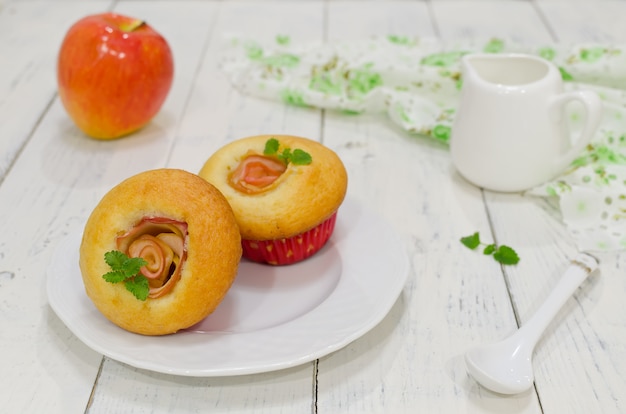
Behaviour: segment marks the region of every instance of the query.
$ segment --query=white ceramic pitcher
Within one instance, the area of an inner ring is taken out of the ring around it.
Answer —
[[[450,148],[453,164],[466,179],[478,186],[491,190],[509,192],[526,190],[551,179],[564,171],[590,141],[599,124],[602,113],[602,104],[596,93],[589,91],[563,92],[563,85],[560,73],[555,65],[539,57],[521,54],[470,54],[462,57],[463,84],[458,111],[452,129]],[[572,136],[565,118],[565,105],[573,101],[580,101],[586,110],[585,124],[581,132]]]

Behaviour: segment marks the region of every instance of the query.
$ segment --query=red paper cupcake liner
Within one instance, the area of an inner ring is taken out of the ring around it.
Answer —
[[[256,262],[265,263],[273,265],[286,265],[298,262],[311,256],[322,248],[326,243],[334,231],[337,212],[315,227],[305,232],[289,238],[262,241],[242,239],[243,257]]]

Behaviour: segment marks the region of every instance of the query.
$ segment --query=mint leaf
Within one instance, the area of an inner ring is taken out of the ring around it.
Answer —
[[[496,249],[496,248],[495,244],[490,244],[486,246],[483,251],[483,254],[488,255],[489,255],[493,254]]]
[[[133,276],[139,272],[141,267],[148,263],[142,258],[130,258],[120,251],[110,251],[104,254],[105,261],[111,268],[114,273],[120,273],[120,274],[125,276],[122,280]],[[117,276],[110,276],[114,278]]]
[[[106,281],[110,283],[118,283],[123,281],[127,279],[128,277],[124,272],[120,271],[112,271],[107,273],[102,276],[105,280]]]
[[[493,255],[495,260],[505,265],[513,265],[518,263],[520,259],[518,255],[515,250],[508,246],[502,245],[495,251]]]
[[[109,251],[104,254],[105,261],[112,270],[106,273],[102,276],[104,280],[110,283],[117,283],[124,282],[127,289],[136,297],[141,300],[146,300],[149,293],[149,287],[147,278],[140,274],[141,267],[146,265],[147,261],[142,258],[138,257],[131,258],[122,252],[118,251]]]
[[[132,293],[137,299],[144,301],[146,300],[149,294],[149,284],[148,279],[144,276],[139,274],[134,277],[129,279],[124,282],[126,289]]]
[[[477,232],[473,234],[472,235],[461,238],[460,240],[462,244],[471,249],[475,249],[479,246],[481,242],[480,241],[479,233]]]
[[[296,165],[307,165],[311,163],[312,162],[312,158],[310,154],[300,149],[295,149],[292,154],[292,162]]]
[[[264,155],[275,155],[278,151],[279,147],[279,143],[277,139],[273,138],[269,138],[265,145],[264,151]]]
[[[142,266],[144,266],[148,263],[145,260],[139,257],[129,258],[123,263],[123,270],[127,276],[127,277],[131,277],[139,273]]]
[[[114,270],[121,270],[123,267],[123,263],[129,258],[125,254],[119,251],[110,251],[105,253],[104,257],[107,264]]]

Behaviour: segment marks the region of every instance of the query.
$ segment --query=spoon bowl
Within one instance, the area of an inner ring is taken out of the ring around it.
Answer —
[[[573,260],[570,265],[546,300],[532,317],[523,326],[510,336],[500,342],[479,346],[468,351],[465,355],[465,362],[468,373],[481,385],[493,391],[504,394],[515,394],[523,392],[532,387],[534,380],[534,376],[532,364],[532,355],[536,344],[547,327],[567,300],[586,278],[590,274],[598,268],[598,260],[589,254],[583,253]]]
[[[534,375],[532,365],[532,350],[522,344],[517,343],[517,337],[512,336],[505,340],[497,343],[484,345],[469,350],[465,356],[465,361],[468,372],[484,387],[496,392],[504,394],[517,394],[525,391],[532,387],[534,380]]]

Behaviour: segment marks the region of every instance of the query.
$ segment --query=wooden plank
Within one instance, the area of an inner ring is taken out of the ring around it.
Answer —
[[[589,412],[620,413],[626,411],[626,404],[620,396],[626,388],[626,349],[618,344],[623,343],[626,318],[623,312],[616,312],[626,290],[626,281],[623,276],[624,258],[622,254],[607,254],[600,255],[601,260],[600,273],[586,282],[576,295],[566,306],[559,316],[560,320],[546,335],[536,353],[535,365],[542,404],[546,412]],[[560,42],[567,44],[595,42],[602,44],[622,43],[626,32],[619,18],[626,10],[626,4],[612,1],[586,2],[540,1],[537,6]],[[512,289],[525,292],[520,305],[522,316],[525,320],[536,308],[560,274],[553,266],[576,253],[577,248],[568,233],[550,226],[558,239],[566,242],[552,255],[553,249],[546,249],[545,263],[540,263],[535,270],[538,274],[535,283],[518,287],[512,284]],[[512,219],[500,213],[501,227],[510,233],[517,231],[508,222]],[[558,213],[551,221],[560,222]],[[520,275],[512,275],[510,280],[515,281]]]
[[[603,255],[602,275],[589,280],[559,314],[538,346],[534,359],[537,390],[545,413],[574,412],[623,412],[624,408],[617,396],[625,385],[624,365],[618,362],[624,360],[623,350],[605,346],[616,337],[608,335],[603,320],[593,316],[597,312],[607,316],[617,299],[615,292],[624,291],[624,282],[617,270],[620,264],[617,257]],[[518,318],[523,323],[531,316],[545,298],[565,269],[569,259],[575,256],[577,249],[570,235],[564,228],[554,204],[548,200],[485,192],[485,197],[497,242],[514,246],[522,258],[520,265],[506,269],[506,277]],[[619,14],[616,3],[564,2],[540,2],[537,8],[538,16],[547,23],[544,29],[530,32],[521,28],[533,26],[517,17],[516,23],[496,33],[526,43],[547,43],[556,39],[566,43],[580,41],[617,40],[623,32],[614,16]],[[476,19],[477,25],[473,35],[490,36],[494,28]],[[604,283],[612,284],[607,290],[606,298],[600,303],[599,291]],[[613,326],[624,326],[624,321],[611,316]],[[504,336],[503,331],[488,335],[492,341]],[[516,16],[524,16],[525,12],[517,9]],[[494,15],[503,16],[494,9]],[[615,27],[615,35],[609,31]],[[486,10],[478,12],[483,16]]]
[[[209,9],[201,2],[176,3],[177,15],[170,15],[174,2],[145,3],[141,2],[120,3],[119,9],[142,14],[152,14],[151,20],[159,23],[173,39],[178,38],[174,31],[185,25],[193,27],[204,24],[205,32],[192,41],[202,49],[194,49],[183,44],[175,46],[184,59],[201,58],[185,76],[194,86],[183,90],[185,96],[178,103],[181,110],[169,123],[176,139],[168,155],[167,166],[197,172],[212,152],[225,143],[244,136],[265,133],[289,133],[307,136],[314,139],[320,139],[320,110],[287,107],[282,103],[245,96],[234,90],[218,65],[219,55],[223,47],[223,35],[227,33],[241,33],[259,41],[273,41],[277,34],[293,34],[295,40],[320,41],[322,33],[323,2],[309,2],[298,4],[279,2],[235,2],[213,3],[214,7]],[[176,377],[132,369],[122,364],[106,359],[94,393],[92,409],[99,412],[120,412],[132,399],[138,412],[167,413],[173,412],[180,413],[208,410],[219,412],[247,412],[270,413],[311,411],[314,374],[314,364],[310,363],[280,372],[233,377],[195,378]]]
[[[45,273],[52,250],[47,248],[55,238],[51,233],[62,233],[77,220],[70,214],[63,217],[54,230],[48,228],[68,192],[63,190],[56,192],[59,176],[49,175],[51,164],[55,162],[55,152],[67,149],[67,143],[62,133],[54,134],[44,128],[39,134],[54,138],[45,142],[34,138],[30,151],[25,148],[20,158],[15,161],[56,92],[56,53],[65,32],[73,22],[84,15],[106,9],[111,2],[76,3],[72,8],[61,8],[45,2],[5,3],[0,10],[0,28],[2,64],[0,68],[0,180],[0,211],[3,218],[4,236],[0,241],[0,316],[2,320],[0,343],[2,354],[0,385],[0,405],[8,412],[80,412],[86,406],[101,359],[100,355],[88,349],[69,332],[48,307],[45,291]],[[7,170],[14,162],[14,174],[2,181]],[[61,203],[48,203],[53,198]]]
[[[544,17],[547,23],[553,30],[556,36],[556,40],[563,43],[579,42],[622,43],[626,36],[626,28],[623,23],[624,2],[610,0],[590,1],[538,0],[537,9]]]
[[[27,141],[34,126],[45,112],[55,95],[57,86],[56,81],[56,61],[58,49],[66,31],[73,22],[84,15],[107,9],[112,2],[108,0],[77,4],[64,13],[60,12],[58,7],[48,2],[8,2],[0,7],[0,38],[7,40],[0,43],[0,55],[3,63],[0,67],[0,134],[3,138],[0,142],[0,182]],[[20,22],[32,22],[27,25]]]
[[[559,236],[567,236],[555,219],[555,213],[549,204],[537,204],[534,200],[525,198],[518,194],[509,195],[485,192],[484,195],[493,231],[493,242],[514,246],[522,258],[520,264],[514,267],[508,267],[504,270],[517,316],[522,322],[528,318],[529,304],[538,296],[532,296],[532,292],[538,292],[540,285],[545,293],[550,286],[540,282],[548,275],[552,275],[552,280],[556,280],[569,253],[567,241],[559,242]],[[508,3],[483,2],[464,5],[449,3],[436,3],[432,9],[440,24],[442,36],[446,39],[453,39],[459,36],[478,39],[496,36],[526,44],[541,43],[548,43],[553,39],[550,30],[542,22],[539,16],[528,3]],[[491,324],[490,328],[484,331],[479,342],[489,342],[497,340],[509,334],[513,328]],[[516,397],[536,401],[536,397],[532,391]],[[474,388],[472,392],[480,392],[488,395],[493,394],[480,388]],[[471,19],[459,19],[467,13],[473,13]],[[540,387],[539,397],[545,396],[547,391]],[[547,246],[542,250],[535,250],[538,244]],[[536,300],[535,307],[541,302]],[[511,205],[517,206],[512,210]]]
[[[495,37],[500,37],[516,42],[529,44],[552,40],[548,29],[530,2],[517,1],[480,0],[474,1],[437,1],[432,3],[432,13],[442,39],[446,40],[479,39]]]
[[[402,35],[407,36],[427,36],[432,37],[434,33],[429,17],[429,13],[425,3],[393,0],[389,1],[373,1],[355,7],[354,2],[344,1],[334,1],[328,5],[327,41],[332,42],[340,41],[361,40],[374,36]]]
[[[464,351],[489,331],[513,329],[516,325],[500,267],[493,261],[465,248],[458,239],[477,231],[489,235],[489,225],[480,191],[458,178],[450,164],[447,147],[397,130],[384,116],[370,115],[348,116],[327,112],[324,142],[338,151],[348,165],[351,193],[387,218],[401,234],[411,261],[409,281],[401,297],[385,320],[369,333],[345,349],[321,360],[319,366],[318,412],[375,413],[383,412],[404,413],[415,412],[417,406],[423,412],[497,412],[538,413],[540,409],[536,396],[530,394],[504,399],[492,398],[467,377],[462,357]],[[374,35],[387,35],[392,27],[400,35],[432,37],[437,30],[445,34],[467,34],[476,30],[472,22],[481,20],[479,12],[462,3],[383,3],[360,5],[359,20],[388,22],[370,25],[351,25],[347,2],[329,4],[329,39],[364,38]],[[432,14],[439,18],[431,23],[429,19]],[[500,12],[506,13],[508,9],[502,5]],[[398,17],[406,24],[398,26]]]
[[[193,35],[199,31],[203,40],[209,31],[203,16],[209,15],[214,3],[178,2],[175,8],[159,3],[152,5],[145,3],[147,18],[153,19],[158,30],[162,27],[175,50],[187,51],[177,56],[178,67],[175,85],[162,111],[148,127],[131,137],[109,142],[91,140],[81,134],[68,118],[58,100],[54,102],[0,188],[0,209],[3,219],[5,237],[0,241],[0,268],[3,272],[2,287],[2,331],[11,334],[2,337],[3,360],[2,393],[3,407],[12,412],[81,412],[87,405],[102,357],[85,346],[65,327],[46,304],[45,273],[56,244],[68,233],[81,231],[85,220],[102,195],[121,180],[139,171],[164,166],[174,137],[176,118],[180,115],[201,55],[202,43],[194,42]],[[66,30],[54,13],[68,15],[68,10],[87,11],[73,4],[59,8],[46,8],[38,4],[32,6],[57,23],[56,31]],[[36,37],[60,37],[43,24],[43,30]],[[48,65],[42,69],[54,73],[52,60],[48,59]],[[34,45],[31,53],[39,52]]]
[[[320,140],[321,112],[316,109],[288,106],[281,102],[251,97],[233,88],[224,71],[219,67],[221,54],[226,50],[225,43],[230,36],[240,36],[245,39],[257,41],[261,45],[274,43],[276,35],[288,35],[293,42],[322,42],[323,23],[323,4],[319,1],[309,1],[302,3],[236,1],[223,4],[212,29],[210,41],[202,63],[194,81],[194,86],[178,129],[176,145],[171,152],[168,166],[198,172],[210,154],[226,143],[238,138],[260,134],[293,134]]]

